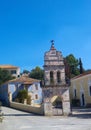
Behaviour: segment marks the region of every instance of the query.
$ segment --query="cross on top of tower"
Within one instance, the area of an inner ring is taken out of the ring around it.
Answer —
[[[51,40],[52,45],[54,45],[54,40]]]
[[[51,49],[54,50],[55,49],[54,44],[54,40],[51,40]]]

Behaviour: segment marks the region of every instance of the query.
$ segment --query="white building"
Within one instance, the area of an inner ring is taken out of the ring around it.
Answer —
[[[0,91],[0,100],[5,102],[8,103],[9,103],[9,100],[15,101],[15,100],[17,97],[18,92],[21,90],[27,90],[28,94],[29,96],[30,94],[31,105],[40,104],[42,103],[42,88],[40,86],[40,80],[38,80],[30,78],[23,76],[18,78],[17,78],[9,81],[2,85],[1,84]],[[11,97],[13,98],[9,99],[10,95]]]
[[[8,70],[11,74],[11,75],[15,77],[19,77],[20,73],[20,68],[16,66],[8,65],[0,65],[0,68],[4,70]]]

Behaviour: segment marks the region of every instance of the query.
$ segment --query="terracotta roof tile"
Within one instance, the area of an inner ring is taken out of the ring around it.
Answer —
[[[3,69],[15,69],[20,68],[12,65],[0,65],[0,68]]]
[[[21,76],[21,77],[11,80],[10,80],[4,84],[14,83],[19,82],[25,84],[33,84],[35,82],[39,82],[41,81],[36,79],[25,77],[26,76]]]

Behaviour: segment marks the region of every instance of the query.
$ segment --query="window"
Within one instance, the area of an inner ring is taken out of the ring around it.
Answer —
[[[13,84],[9,84],[9,92],[14,93],[16,90],[16,86]]]
[[[53,72],[51,70],[50,75],[50,83],[53,83],[54,81]]]
[[[91,85],[89,88],[89,94],[91,97]]]
[[[58,70],[57,75],[57,82],[60,83],[61,81],[60,76],[60,72]]]
[[[76,89],[74,89],[74,98],[76,98],[77,94],[76,93]]]
[[[35,89],[38,90],[38,84],[35,84]]]
[[[11,74],[16,74],[16,70],[11,70]]]
[[[35,98],[36,99],[38,99],[38,95],[36,93]]]

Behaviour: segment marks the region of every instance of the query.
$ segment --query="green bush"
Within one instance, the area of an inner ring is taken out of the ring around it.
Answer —
[[[25,90],[21,90],[18,92],[17,99],[18,99],[20,103],[24,103],[24,99],[27,99],[28,95],[28,92]]]

